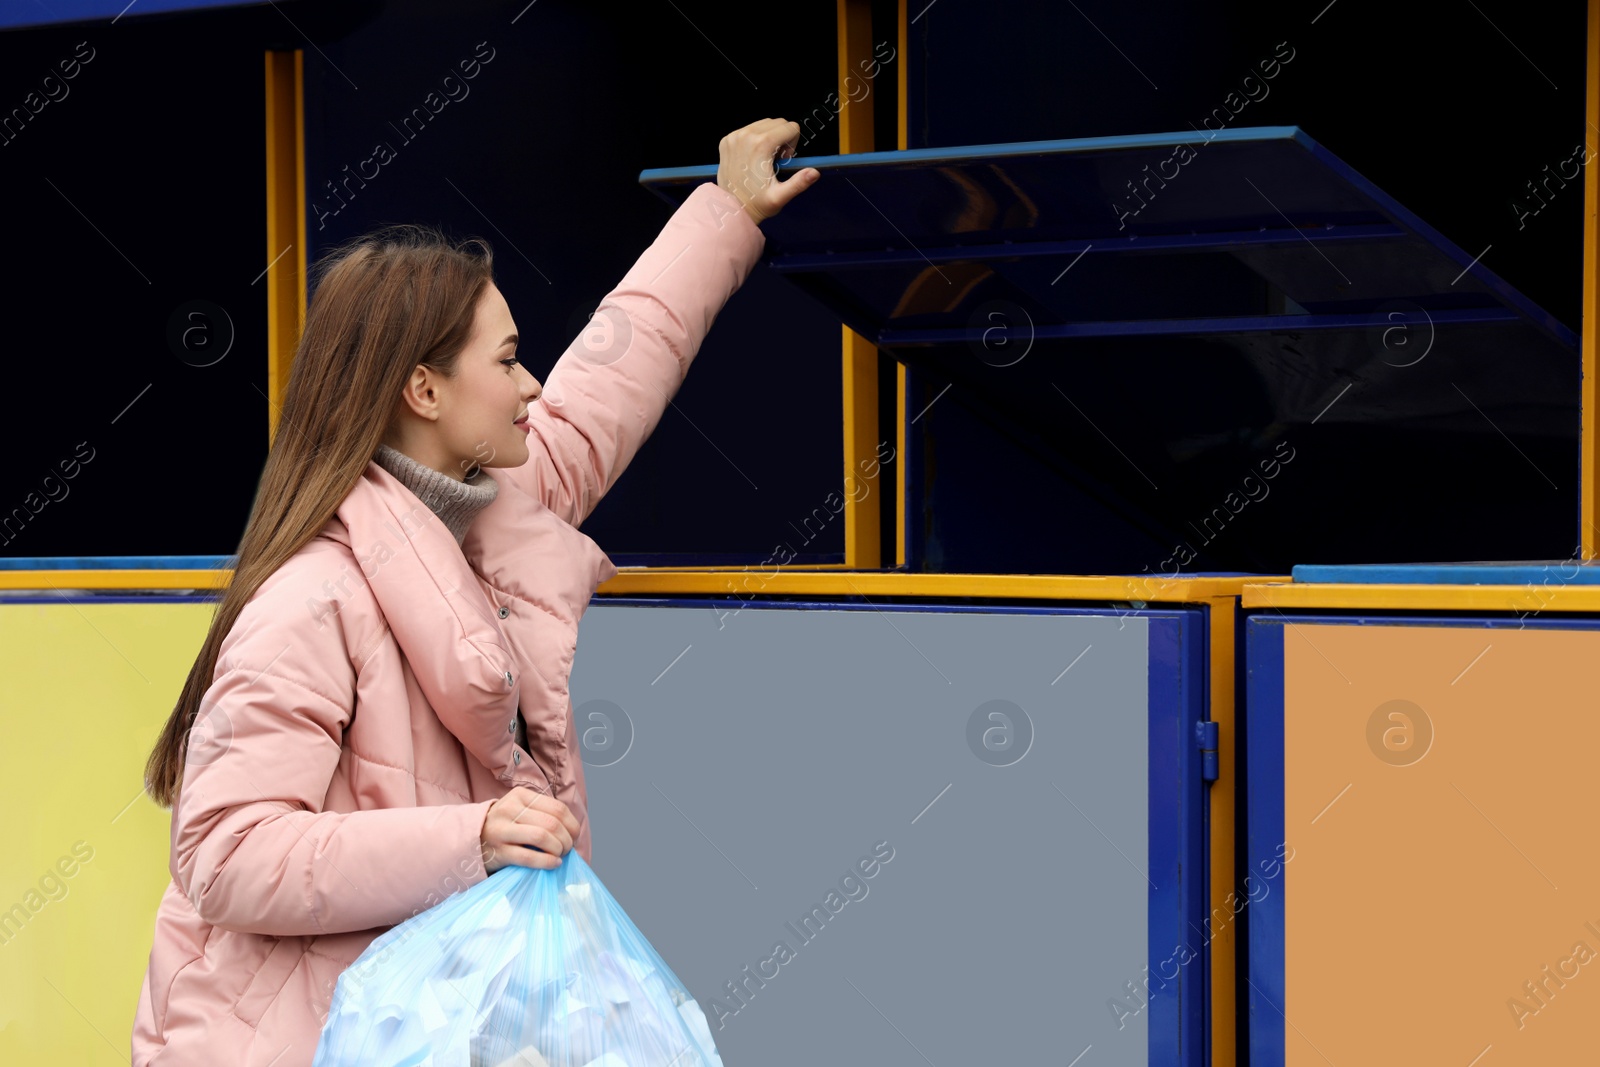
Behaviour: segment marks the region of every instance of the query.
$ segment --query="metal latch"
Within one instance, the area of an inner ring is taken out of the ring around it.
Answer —
[[[1219,736],[1219,727],[1217,721],[1204,720],[1195,722],[1195,740],[1201,752],[1202,764],[1202,781],[1215,782],[1219,776],[1218,744]]]

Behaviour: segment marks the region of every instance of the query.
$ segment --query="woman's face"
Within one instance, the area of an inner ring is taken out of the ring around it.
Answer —
[[[500,468],[521,466],[529,457],[527,433],[516,421],[527,416],[531,404],[541,393],[541,384],[516,360],[517,337],[515,324],[503,295],[491,281],[476,306],[473,334],[457,359],[454,378],[446,379],[420,366],[407,386],[399,441],[389,442],[412,458],[461,480],[467,477],[475,466]],[[438,418],[428,419],[423,413],[431,408]]]

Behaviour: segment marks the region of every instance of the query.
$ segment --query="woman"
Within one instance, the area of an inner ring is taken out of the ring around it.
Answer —
[[[765,246],[758,225],[819,177],[813,168],[776,182],[771,160],[794,153],[800,126],[769,117],[722,138],[717,182],[698,186],[598,309],[611,329],[609,344],[572,343],[542,387],[517,361],[515,327],[482,243],[449,244],[423,227],[394,227],[348,244],[320,262],[280,421],[229,585],[181,697],[146,767],[149,794],[173,811],[169,871],[132,1036],[132,1067],[309,1066],[340,974],[378,934],[508,864],[551,869],[570,848],[591,856],[583,771],[567,690],[578,620],[597,585],[617,570],[578,528],[657,424],[721,306],[746,278]]]

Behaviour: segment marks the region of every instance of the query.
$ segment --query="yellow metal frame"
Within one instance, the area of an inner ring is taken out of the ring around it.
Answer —
[[[1201,577],[1168,579],[1139,576],[956,574],[884,572],[798,571],[795,567],[773,567],[770,572],[746,568],[744,581],[736,586],[730,579],[731,571],[667,570],[655,568],[624,569],[596,589],[600,595],[651,594],[789,595],[961,598],[1005,598],[1074,601],[1126,602],[1136,607],[1149,603],[1210,603],[1218,598],[1236,598],[1247,582],[1261,580],[1257,577]]]
[[[306,311],[305,186],[303,100],[303,51],[265,51],[265,114],[267,190],[266,231],[268,358],[269,442],[275,437],[293,359]]]
[[[1238,741],[1236,726],[1236,614],[1238,596],[1207,597],[1209,650],[1209,718],[1217,724],[1218,779],[1209,787],[1210,916],[1233,914],[1233,900],[1244,890],[1235,887],[1234,870],[1237,846],[1235,828],[1238,782],[1236,752]],[[1222,923],[1212,937],[1210,956],[1212,1040],[1211,1063],[1219,1066],[1237,1063],[1236,985],[1238,972],[1237,923]]]
[[[1300,609],[1458,610],[1530,613],[1543,612],[1600,612],[1600,586],[1565,585],[1554,572],[1546,582],[1519,585],[1447,585],[1336,583],[1282,583],[1253,579],[1243,588],[1242,605],[1247,609],[1295,608]]]
[[[875,571],[851,572],[834,563],[813,566],[775,565],[770,573],[748,567],[667,568],[659,567],[624,568],[596,589],[600,595],[664,594],[722,595],[734,590],[741,594],[957,598],[1000,598],[1127,603],[1137,608],[1149,603],[1209,604],[1221,597],[1232,600],[1261,580],[1261,576],[1161,578],[1147,576],[940,574]],[[0,590],[166,590],[227,588],[234,570],[219,568],[206,570],[80,569],[0,571]],[[745,580],[737,586],[729,577],[744,573]],[[1600,603],[1600,589],[1594,589],[1596,603]]]
[[[874,569],[881,567],[881,472],[877,461],[879,352],[876,346],[847,326],[842,326],[843,409],[843,450],[845,485],[844,565],[851,568]],[[866,98],[860,106],[852,106],[846,80],[862,61],[871,62],[873,48],[870,0],[837,0],[839,87],[839,154],[874,150],[873,110]],[[866,482],[867,492],[859,495],[849,488],[853,482]]]
[[[76,569],[0,571],[0,590],[38,590],[69,591],[223,589],[232,581],[233,569],[219,569],[212,570]]]

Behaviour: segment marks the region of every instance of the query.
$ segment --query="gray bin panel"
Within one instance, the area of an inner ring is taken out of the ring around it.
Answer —
[[[596,872],[702,1005],[727,1065],[1067,1063],[1092,1045],[1081,1067],[1148,1063],[1147,1010],[1118,1021],[1107,1002],[1141,980],[1150,952],[1148,626],[1139,616],[914,610],[609,604],[598,598],[583,617],[571,688],[577,729],[583,732]],[[1008,752],[1005,720],[971,721],[991,700],[1014,703]],[[846,878],[875,848],[891,856],[868,878]],[[984,726],[998,754],[980,758]],[[801,930],[814,905],[828,917]],[[728,989],[743,981],[742,1004]]]

